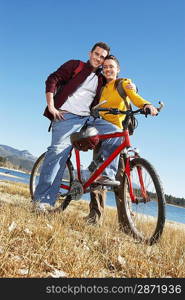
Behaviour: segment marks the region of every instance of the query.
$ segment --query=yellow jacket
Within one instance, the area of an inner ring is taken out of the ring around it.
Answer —
[[[103,89],[99,103],[100,103],[105,100],[107,100],[108,101],[100,106],[103,108],[117,108],[121,110],[127,110],[123,99],[119,94],[117,90],[114,86],[115,82],[115,80],[111,81],[111,82],[107,83]],[[144,104],[150,104],[150,102],[144,99],[134,90],[129,89],[125,86],[133,82],[129,79],[125,78],[122,82],[123,87],[127,95],[126,99],[128,103],[130,103],[130,99],[133,104],[139,108],[142,108]],[[104,112],[99,113],[102,117],[102,118],[112,123],[121,128],[122,128],[122,121],[124,120],[125,116],[126,115],[115,115],[107,114]]]

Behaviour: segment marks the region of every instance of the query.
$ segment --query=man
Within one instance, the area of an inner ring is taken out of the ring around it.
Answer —
[[[90,114],[90,108],[96,105],[99,99],[101,88],[105,82],[100,68],[109,52],[110,49],[108,45],[102,42],[95,44],[89,54],[89,60],[84,65],[83,69],[74,77],[73,76],[75,70],[79,64],[79,60],[71,60],[66,62],[56,71],[49,76],[46,81],[46,93],[47,107],[44,113],[52,122],[52,139],[51,144],[46,153],[39,179],[34,195],[34,200],[37,204],[36,208],[40,211],[46,212],[51,209],[55,204],[60,187],[60,185],[67,159],[72,148],[70,137],[71,134],[81,129],[85,123],[96,127],[100,134],[119,131],[116,126],[102,119],[94,119]],[[105,170],[102,179],[97,179],[101,182],[106,181],[115,185],[120,183],[115,180],[118,164],[118,159],[115,159]],[[115,138],[114,142],[107,140],[102,144],[102,153],[106,159],[113,150],[120,145],[120,138]],[[65,84],[57,95],[54,103],[54,93],[59,83]]]

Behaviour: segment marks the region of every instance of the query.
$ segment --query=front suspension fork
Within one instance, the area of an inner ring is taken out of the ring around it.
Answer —
[[[136,202],[136,198],[134,194],[133,186],[131,178],[131,174],[130,161],[130,157],[127,157],[126,160],[125,169],[125,173],[127,177],[128,180],[129,190],[130,197],[132,202],[134,203]]]
[[[133,184],[131,176],[131,157],[128,156],[125,160],[125,173],[127,177],[129,186],[129,192],[131,200],[134,203],[138,203],[139,201],[139,199],[135,196],[134,191]],[[147,193],[145,188],[143,179],[142,168],[139,166],[137,166],[137,172],[139,180],[141,192],[143,199],[146,203],[147,199]]]

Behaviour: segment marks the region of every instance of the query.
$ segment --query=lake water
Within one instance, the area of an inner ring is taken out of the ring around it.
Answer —
[[[166,204],[166,219],[172,221],[178,222],[180,223],[184,223],[185,225],[185,208],[172,205],[170,205]],[[108,206],[115,207],[116,205],[114,194],[113,192],[108,192],[107,195],[106,203]],[[149,206],[148,207],[148,213],[149,215],[153,215],[152,213],[152,203],[150,203],[151,205]],[[83,194],[83,199],[90,201],[90,196],[89,194],[85,194],[84,196]]]
[[[14,170],[4,169],[6,168],[0,168],[0,180],[9,180],[19,182],[25,183],[29,183],[30,176],[29,174]]]
[[[0,180],[12,180],[10,181],[20,182],[24,183],[29,184],[30,175],[25,173],[14,170],[4,169],[6,168],[0,168]],[[166,219],[168,220],[177,222],[185,224],[185,208],[167,204],[166,207]],[[113,192],[107,192],[107,197],[106,204],[109,206],[114,207],[116,206],[114,194]],[[90,201],[90,195],[88,194],[84,194],[83,197],[84,200]],[[152,214],[152,207],[149,207],[149,210],[151,210],[151,216]]]

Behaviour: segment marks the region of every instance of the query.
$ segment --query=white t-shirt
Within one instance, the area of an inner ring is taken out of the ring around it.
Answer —
[[[90,113],[90,106],[93,101],[96,94],[96,92],[98,84],[98,77],[93,71],[86,79],[71,96],[68,97],[66,101],[60,108],[61,110],[65,110],[71,113],[76,114],[82,116],[88,116]]]

